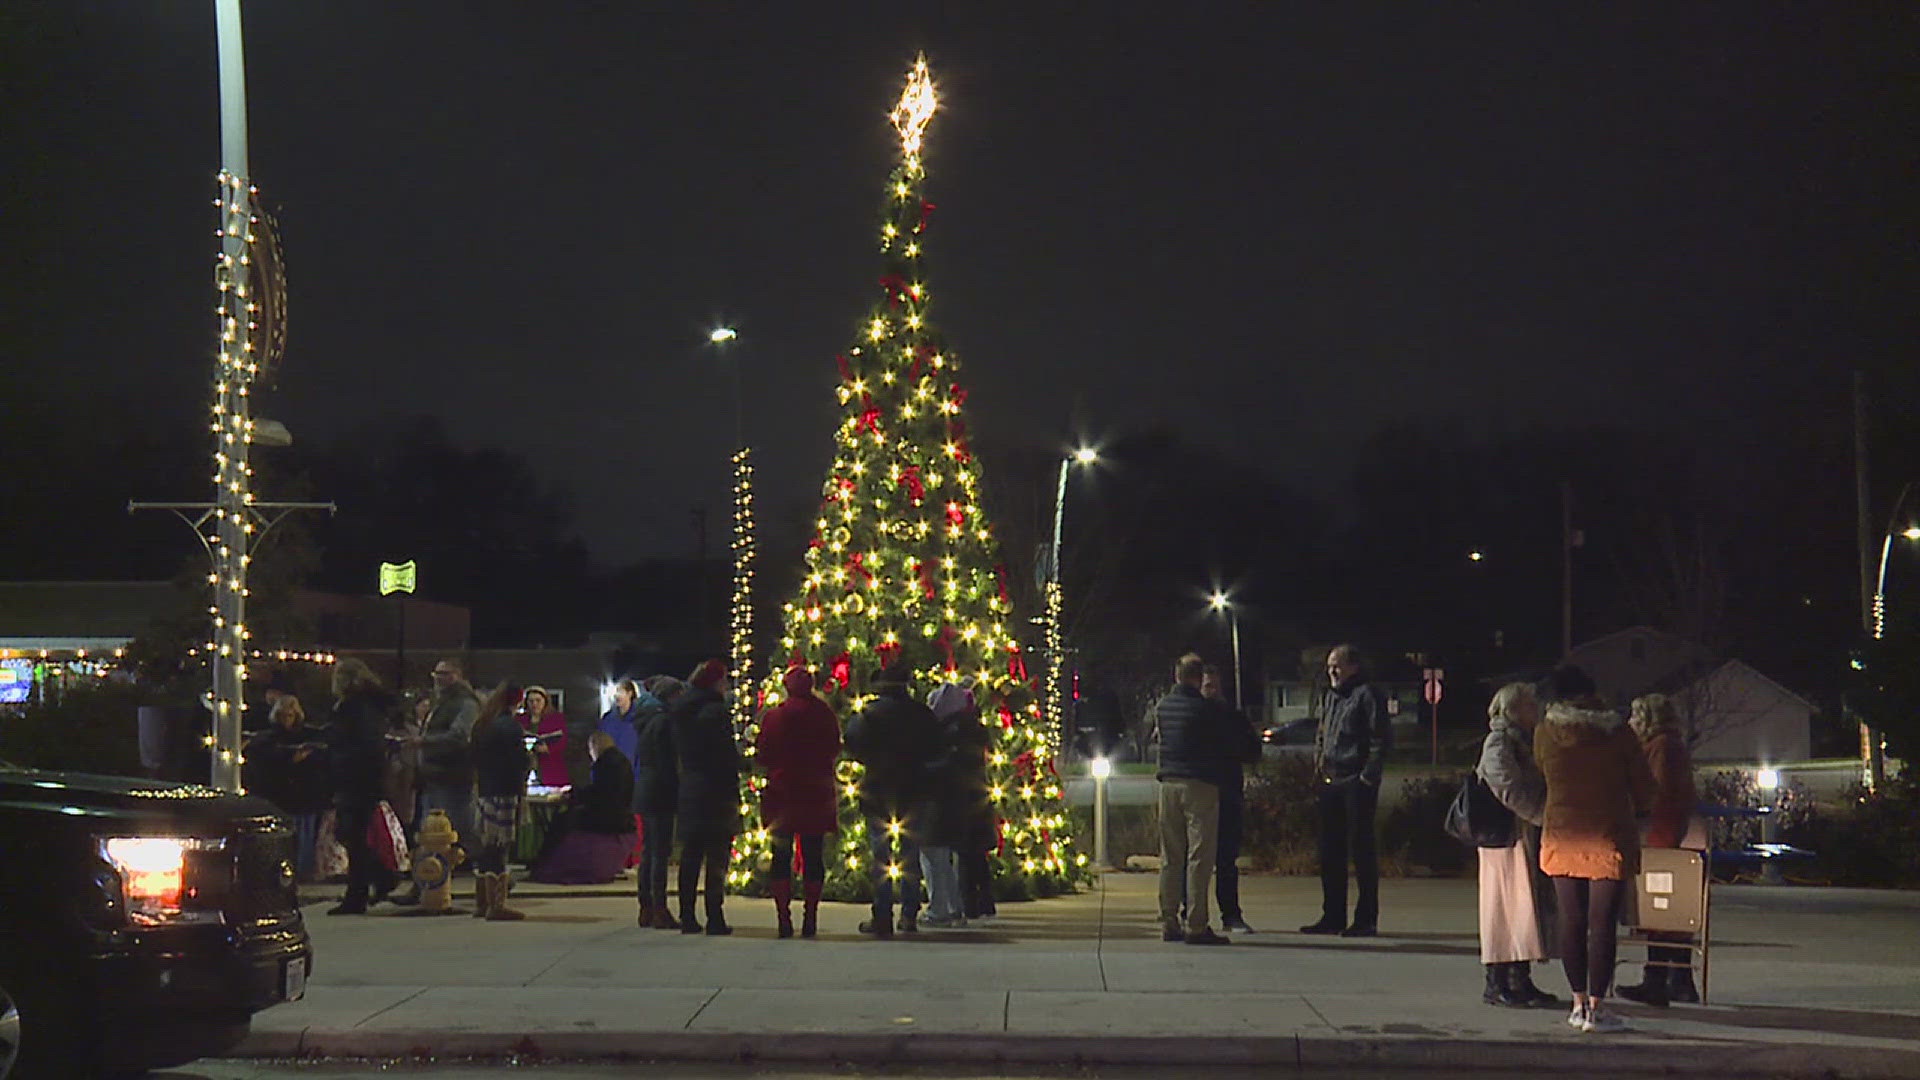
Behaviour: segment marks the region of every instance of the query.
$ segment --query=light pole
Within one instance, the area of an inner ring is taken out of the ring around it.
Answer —
[[[1057,742],[1064,727],[1063,696],[1064,647],[1063,630],[1063,589],[1060,581],[1065,499],[1069,477],[1074,466],[1091,466],[1099,461],[1096,449],[1082,446],[1062,458],[1059,464],[1051,545],[1048,552],[1047,577],[1045,588],[1046,629],[1048,662],[1045,692],[1046,713],[1051,738]]]
[[[1920,526],[1910,526],[1896,533],[1901,511],[1917,483],[1910,481],[1903,485],[1889,514],[1887,527],[1883,531],[1878,567],[1868,619],[1870,632],[1875,641],[1885,637],[1886,608],[1886,580],[1894,537],[1898,535],[1910,541],[1920,541]],[[1884,738],[1879,729],[1864,720],[1861,725],[1863,769],[1863,780],[1869,791],[1882,789],[1885,779],[1885,757]],[[1862,514],[1863,524],[1867,512],[1863,503]]]
[[[745,444],[740,363],[736,360],[731,364],[736,446],[732,459],[734,474],[733,573],[730,615],[730,643],[729,668],[733,700],[733,717],[737,733],[745,733],[752,718],[754,695],[751,677],[752,657],[752,602],[753,566],[757,552],[752,490],[753,469],[750,448]],[[709,342],[724,355],[728,346],[739,338],[736,329],[723,325],[710,331]]]
[[[1244,709],[1244,698],[1242,686],[1240,638],[1238,633],[1237,612],[1226,592],[1216,589],[1209,596],[1209,608],[1217,613],[1222,613],[1228,618],[1232,646],[1235,688],[1235,704],[1237,709]]]

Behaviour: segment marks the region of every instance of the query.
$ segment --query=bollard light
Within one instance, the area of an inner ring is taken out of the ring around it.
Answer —
[[[1092,759],[1090,769],[1092,777],[1098,780],[1108,779],[1112,774],[1112,765],[1111,760],[1103,756]]]
[[[1770,792],[1777,790],[1779,783],[1779,775],[1777,770],[1772,768],[1761,768],[1757,774],[1757,784],[1760,790]]]

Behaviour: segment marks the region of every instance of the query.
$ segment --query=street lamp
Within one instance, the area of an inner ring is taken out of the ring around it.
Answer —
[[[1209,608],[1216,613],[1224,613],[1229,622],[1233,656],[1236,708],[1244,708],[1241,667],[1241,653],[1236,610],[1232,604],[1228,594],[1216,588],[1208,597]]]
[[[732,545],[733,575],[730,614],[729,670],[732,681],[733,717],[737,730],[744,732],[752,716],[753,692],[751,681],[753,565],[757,554],[757,541],[752,499],[753,468],[750,448],[745,444],[741,365],[736,358],[731,367],[735,430],[733,506],[734,512]],[[718,326],[709,331],[709,343],[724,357],[728,347],[740,337],[732,326]]]
[[[1065,500],[1069,476],[1074,466],[1089,467],[1100,461],[1096,448],[1081,446],[1062,458],[1058,470],[1052,540],[1047,556],[1047,578],[1045,586],[1046,638],[1048,661],[1045,694],[1047,719],[1050,731],[1056,739],[1064,726],[1062,701],[1064,657],[1063,624],[1063,590],[1060,582]]]

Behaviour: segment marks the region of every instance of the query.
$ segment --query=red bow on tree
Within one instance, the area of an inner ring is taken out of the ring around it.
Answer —
[[[902,482],[906,489],[910,501],[917,506],[924,500],[926,491],[925,484],[921,474],[920,466],[912,465],[903,470]]]
[[[843,652],[831,660],[829,664],[830,675],[838,685],[845,686],[850,684],[851,668],[851,657],[849,652]]]
[[[1010,708],[1003,703],[997,710],[997,714],[1001,722],[1003,730],[1010,730],[1014,725],[1014,715]]]

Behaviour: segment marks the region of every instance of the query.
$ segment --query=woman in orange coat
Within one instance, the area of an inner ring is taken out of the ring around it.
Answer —
[[[1629,723],[1641,742],[1656,789],[1642,844],[1648,848],[1682,848],[1697,799],[1689,751],[1676,707],[1666,695],[1650,694],[1632,701]],[[1681,946],[1650,946],[1641,984],[1618,988],[1622,998],[1662,1008],[1672,1002],[1697,1003],[1699,999],[1690,964],[1692,951]],[[1692,938],[1683,933],[1666,939],[1686,943]],[[1687,967],[1651,966],[1662,961]]]
[[[811,938],[817,933],[817,914],[825,875],[824,834],[837,830],[839,795],[834,769],[841,747],[840,725],[830,705],[813,693],[814,681],[809,671],[795,665],[782,677],[787,699],[763,715],[755,745],[756,758],[769,779],[761,797],[762,816],[774,839],[770,889],[776,905],[779,938],[792,938],[791,903],[794,847],[797,837],[803,865],[803,919],[801,936]]]
[[[1594,681],[1579,668],[1563,667],[1552,673],[1545,696],[1551,702],[1535,732],[1534,754],[1547,783],[1540,866],[1553,879],[1559,919],[1559,950],[1575,1001],[1567,1023],[1591,1034],[1626,1030],[1625,1022],[1603,1007],[1614,969],[1617,920],[1624,893],[1637,869],[1639,844],[1637,817],[1651,806],[1654,785],[1639,743],[1624,720],[1599,699]]]

